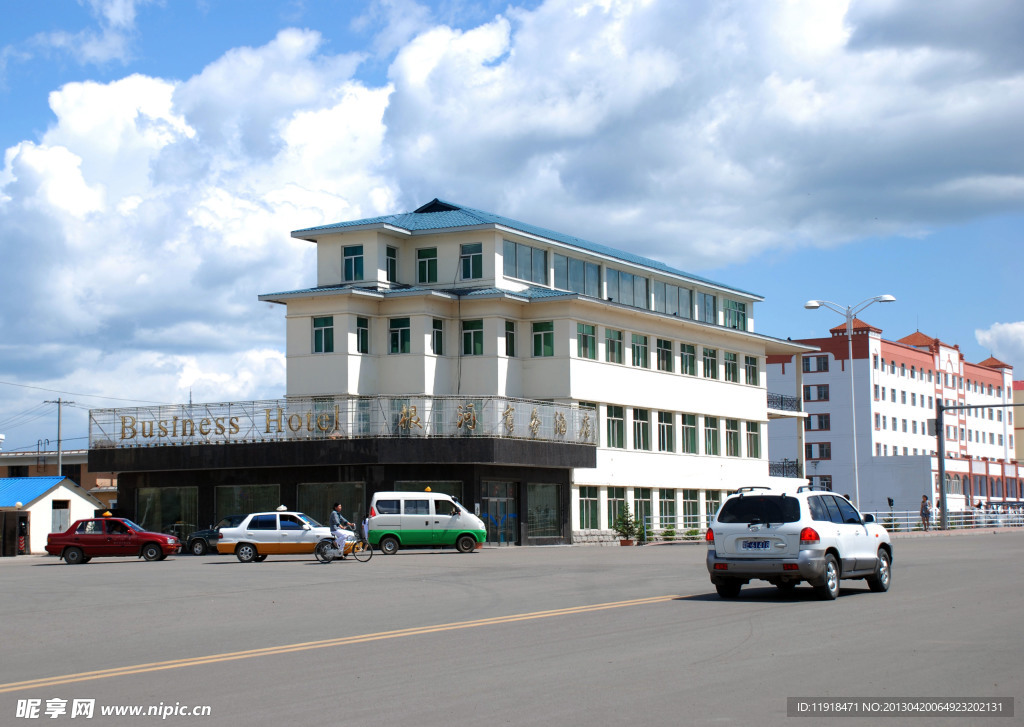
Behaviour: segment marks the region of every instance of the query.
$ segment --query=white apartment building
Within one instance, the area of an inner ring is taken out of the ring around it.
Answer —
[[[801,417],[797,388],[768,391],[766,357],[799,355],[814,348],[756,333],[753,319],[761,296],[683,272],[653,260],[485,212],[435,200],[414,211],[294,231],[292,237],[316,244],[316,285],[259,297],[286,307],[287,398],[283,400],[91,411],[89,466],[118,472],[119,505],[140,519],[207,523],[232,513],[284,503],[324,518],[333,500],[358,517],[376,490],[430,489],[456,495],[488,523],[488,542],[521,545],[615,540],[610,526],[624,506],[654,529],[700,529],[728,490],[799,475],[798,463],[769,463],[766,430],[770,417]]]
[[[882,338],[882,331],[857,319],[853,333],[853,387],[855,394],[860,506],[867,511],[887,511],[890,496],[896,510],[916,510],[924,494],[934,503],[938,495],[938,441],[934,431],[937,403],[967,408],[945,411],[943,432],[949,509],[958,510],[980,501],[1000,504],[1015,503],[1022,499],[1021,473],[1014,457],[1014,408],[992,406],[1012,403],[1012,367],[993,358],[977,363],[966,362],[958,347],[917,332],[893,342]],[[775,456],[806,457],[806,475],[817,485],[855,496],[850,376],[846,325],[831,329],[831,338],[803,339],[801,343],[819,348],[820,352],[769,359],[768,388],[800,385],[808,418],[799,427],[788,421],[773,422],[769,428],[770,445]]]
[[[605,532],[622,505],[651,518],[658,529],[686,514],[697,520],[716,509],[723,493],[741,486],[768,482],[766,356],[805,352],[809,347],[755,333],[754,307],[762,297],[682,272],[654,261],[488,213],[436,200],[412,212],[295,231],[291,236],[317,244],[317,287],[259,297],[287,306],[287,396],[509,397],[562,403],[592,409],[599,440],[595,467],[573,469],[569,518],[574,541]],[[779,407],[771,415],[796,415]],[[781,393],[797,396],[793,385]]]

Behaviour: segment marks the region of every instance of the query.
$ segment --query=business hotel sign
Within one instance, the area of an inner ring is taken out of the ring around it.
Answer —
[[[89,448],[122,448],[287,441],[367,437],[454,437],[475,436],[517,438],[590,444],[596,445],[596,412],[591,409],[555,403],[497,397],[473,398],[464,397],[307,397],[279,400],[90,410]]]

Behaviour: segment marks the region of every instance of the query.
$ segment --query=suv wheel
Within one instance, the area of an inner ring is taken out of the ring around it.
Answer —
[[[878,559],[875,574],[866,579],[870,590],[874,592],[884,592],[889,589],[891,580],[891,560],[887,551],[883,548],[878,550]]]
[[[736,581],[728,581],[716,584],[716,590],[721,598],[730,599],[738,597],[742,584]]]
[[[833,600],[837,598],[840,588],[840,573],[838,564],[834,556],[830,554],[826,554],[825,558],[824,577],[824,584],[815,588],[816,592],[821,599],[826,600]]]
[[[189,549],[192,554],[196,556],[202,556],[206,554],[208,549],[207,542],[201,538],[197,538],[190,544]]]

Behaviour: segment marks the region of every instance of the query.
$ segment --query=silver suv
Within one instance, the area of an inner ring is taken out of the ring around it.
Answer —
[[[804,580],[812,585],[821,598],[831,600],[838,596],[841,579],[865,579],[870,589],[876,592],[888,591],[891,580],[892,545],[887,531],[869,515],[862,516],[846,498],[830,492],[815,491],[804,485],[795,494],[776,491],[766,487],[743,487],[726,499],[706,533],[707,565],[711,580],[722,598],[735,598],[743,585],[754,579],[766,580],[786,592]]]

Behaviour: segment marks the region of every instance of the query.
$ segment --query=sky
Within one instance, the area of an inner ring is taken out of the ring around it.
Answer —
[[[296,229],[414,209],[436,197],[626,250],[764,297],[754,310],[757,332],[781,338],[821,337],[843,319],[828,310],[804,310],[808,298],[850,306],[883,293],[898,299],[861,314],[893,341],[918,330],[959,346],[969,362],[995,356],[1024,372],[1024,312],[1019,251],[1024,223],[1024,3],[1014,0],[534,0],[530,2],[375,0],[55,0],[5,4],[0,37],[0,422],[4,452],[56,448],[58,399],[63,400],[63,447],[87,448],[88,409],[154,403],[213,402],[279,398],[285,394],[284,307],[257,301],[258,294],[308,287],[316,280],[314,246],[288,236]]]

